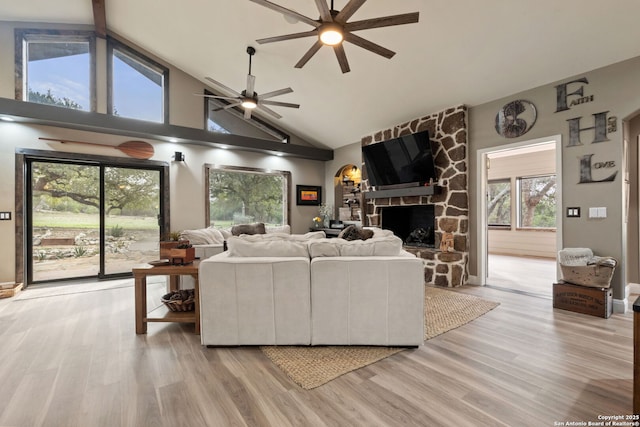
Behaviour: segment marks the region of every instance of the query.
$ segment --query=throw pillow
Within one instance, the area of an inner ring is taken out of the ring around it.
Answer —
[[[359,240],[366,240],[374,236],[374,234],[372,230],[360,228],[352,224],[343,229],[339,234],[338,237],[348,241]]]
[[[234,225],[231,230],[231,234],[234,236],[238,236],[242,234],[246,234],[250,235],[257,234],[265,234],[266,232],[264,223],[256,223],[252,224],[244,224]]]

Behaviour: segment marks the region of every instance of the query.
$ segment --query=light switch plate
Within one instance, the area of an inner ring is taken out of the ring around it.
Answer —
[[[0,220],[11,220],[11,212],[0,212]]]
[[[575,218],[580,217],[580,207],[568,207],[567,210],[566,216],[570,218]]]

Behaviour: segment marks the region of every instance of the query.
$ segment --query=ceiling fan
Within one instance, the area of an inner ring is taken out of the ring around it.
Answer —
[[[295,19],[313,26],[314,30],[260,39],[255,41],[261,44],[313,36],[319,38],[296,64],[294,68],[302,68],[317,51],[324,45],[332,46],[343,73],[348,73],[350,69],[342,43],[346,41],[389,59],[394,56],[395,52],[360,37],[351,32],[355,31],[413,23],[417,23],[419,18],[419,12],[388,16],[351,22],[347,22],[352,15],[364,4],[366,0],[349,0],[341,11],[335,11],[332,0],[330,8],[324,0],[315,0],[321,18],[315,20],[266,0],[249,0],[251,1]]]
[[[204,78],[225,92],[233,94],[233,97],[212,95],[195,94],[193,95],[229,101],[231,103],[219,108],[213,109],[213,111],[227,110],[231,108],[240,106],[244,108],[244,119],[251,119],[252,110],[256,109],[279,119],[283,116],[264,105],[294,108],[300,108],[299,104],[288,103],[268,100],[269,98],[293,92],[293,90],[289,87],[277,90],[260,95],[254,90],[255,86],[255,77],[251,73],[251,58],[256,52],[255,48],[249,46],[246,51],[249,55],[249,71],[247,77],[247,82],[246,89],[239,93],[208,76]]]

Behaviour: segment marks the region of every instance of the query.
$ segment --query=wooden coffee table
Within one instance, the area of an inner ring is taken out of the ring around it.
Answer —
[[[171,322],[194,323],[195,327],[195,333],[200,334],[199,279],[198,281],[198,270],[200,259],[193,262],[185,265],[167,265],[153,266],[148,264],[133,268],[132,271],[135,281],[135,310],[136,334],[143,334],[147,332],[147,322]],[[194,277],[194,292],[195,296],[194,303],[195,307],[193,311],[183,312],[175,312],[171,311],[163,304],[147,314],[147,276],[159,275],[169,276],[170,280],[169,288],[171,291],[179,289],[179,276],[188,275]]]

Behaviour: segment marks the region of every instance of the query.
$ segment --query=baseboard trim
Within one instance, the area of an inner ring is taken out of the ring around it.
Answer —
[[[625,298],[621,300],[619,299],[614,299],[613,302],[613,313],[618,313],[623,314],[627,312],[628,298]]]
[[[474,275],[469,275],[468,278],[467,283],[471,285],[475,285],[478,286],[482,285],[482,284],[479,277]],[[640,288],[640,285],[639,286]]]

